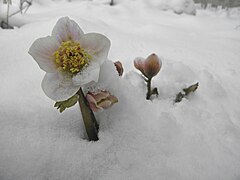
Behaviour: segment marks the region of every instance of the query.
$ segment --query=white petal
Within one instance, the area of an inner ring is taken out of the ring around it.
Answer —
[[[110,47],[110,41],[106,36],[96,33],[87,33],[89,34],[85,34],[81,37],[80,42],[81,47],[86,50],[92,55],[94,60],[95,60],[101,65],[107,58]]]
[[[68,18],[70,17],[64,17],[59,19],[54,27],[52,32],[52,36],[55,36],[58,40],[60,43],[64,41],[68,41],[70,40],[75,41],[79,41],[81,36],[84,34],[82,30],[76,22],[70,19]]]
[[[65,77],[63,76],[59,73],[46,73],[46,74],[42,82],[42,88],[46,95],[53,100],[57,102],[58,101],[63,101],[68,99],[74,95],[76,94],[80,87],[73,84],[72,81],[71,77]]]
[[[54,62],[54,58],[53,53],[59,48],[59,44],[57,40],[54,38],[50,36],[47,36],[47,37],[36,39],[30,48],[29,50],[29,54],[33,57],[40,67],[42,69],[47,72],[55,72],[57,71],[56,66]]]
[[[72,80],[75,85],[83,86],[88,85],[94,82],[98,82],[100,70],[100,65],[97,63],[92,62],[87,68],[80,72],[75,76],[74,76]]]

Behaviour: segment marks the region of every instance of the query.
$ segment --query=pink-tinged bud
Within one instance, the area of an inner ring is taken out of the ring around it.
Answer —
[[[94,93],[92,92],[88,92],[86,96],[86,98],[89,104],[90,109],[95,112],[106,109],[110,107],[114,104],[118,102],[118,100],[115,96],[111,95],[108,91],[101,91],[99,92]]]
[[[134,66],[139,70],[143,73],[142,74],[148,78],[151,78],[157,75],[161,68],[162,64],[161,60],[159,59],[157,55],[153,53],[144,60],[143,58],[136,58],[134,61]]]
[[[135,68],[139,70],[139,72],[140,70],[142,74],[146,76],[145,72],[144,71],[144,61],[146,60],[140,57],[139,57],[134,60],[134,64]]]
[[[154,54],[152,54],[149,56],[147,58],[144,63],[144,71],[148,78],[151,78],[157,75],[160,70],[161,66],[162,66],[162,62],[161,61],[156,54],[152,53]]]
[[[121,62],[120,61],[116,61],[114,64],[116,68],[116,69],[118,72],[119,76],[122,76],[124,70]]]

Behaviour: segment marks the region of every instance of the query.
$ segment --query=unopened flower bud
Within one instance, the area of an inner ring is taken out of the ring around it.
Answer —
[[[144,65],[144,69],[145,73],[147,76],[148,77],[150,78],[156,76],[160,70],[160,69],[162,65],[161,61],[156,54],[152,53],[154,54],[151,54],[150,57],[149,55],[145,61]]]
[[[106,109],[110,107],[114,104],[118,102],[118,100],[115,96],[111,95],[108,91],[102,91],[98,92],[88,92],[86,96],[86,98],[89,104],[90,109],[95,112],[100,111]]]
[[[124,70],[121,62],[120,61],[116,61],[114,64],[116,68],[116,69],[118,72],[119,76],[122,76]]]
[[[134,66],[139,70],[143,73],[142,74],[148,78],[151,78],[157,75],[161,68],[162,64],[161,60],[159,59],[157,55],[153,53],[144,60],[143,58],[136,58],[134,61]]]

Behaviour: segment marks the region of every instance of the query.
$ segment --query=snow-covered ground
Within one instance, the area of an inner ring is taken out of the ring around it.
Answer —
[[[196,16],[184,14],[180,15],[175,14],[171,11],[162,11],[158,7],[152,6],[144,1],[123,1],[112,7],[102,1],[79,1],[51,3],[33,4],[25,15],[21,16],[24,26],[10,30],[0,30],[0,153],[0,180],[147,180],[240,180],[240,174],[240,75],[240,28],[240,16],[228,16],[223,12],[219,14],[209,10],[198,10]],[[100,124],[100,140],[96,142],[89,142],[83,138],[85,132],[79,109],[77,105],[61,114],[53,107],[54,102],[45,96],[41,88],[41,83],[44,73],[28,53],[29,48],[35,39],[49,35],[57,20],[63,16],[68,16],[74,19],[85,32],[96,32],[104,34],[112,41],[109,56],[112,61],[120,60],[123,64],[125,72],[123,78],[118,77],[112,64],[104,63],[101,73],[101,79],[107,79],[109,89],[120,101],[111,108],[95,114]],[[161,71],[153,80],[153,86],[158,87],[160,95],[152,101],[145,100],[146,87],[141,78],[138,71],[134,69],[133,59],[139,56],[146,57],[153,51],[161,57],[163,65]],[[199,89],[187,99],[177,104],[173,103],[176,94],[182,89],[199,81]]]

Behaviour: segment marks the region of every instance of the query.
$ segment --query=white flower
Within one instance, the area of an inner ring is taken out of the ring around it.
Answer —
[[[96,33],[90,33],[84,34],[83,32],[77,23],[67,17],[64,17],[59,19],[52,31],[53,35],[37,39],[30,48],[29,53],[35,60],[38,64],[40,68],[46,72],[46,74],[42,82],[42,89],[48,97],[55,101],[63,101],[73,96],[81,87],[93,82],[97,82],[99,77],[100,67],[103,62],[107,59],[110,43],[109,39],[103,35]]]

